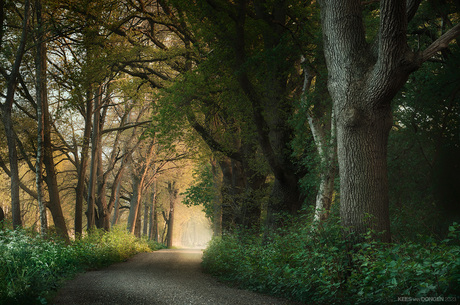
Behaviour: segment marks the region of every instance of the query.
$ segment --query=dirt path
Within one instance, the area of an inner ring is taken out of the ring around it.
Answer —
[[[143,253],[135,256],[127,262],[116,264],[102,270],[88,272],[80,275],[65,285],[58,293],[52,304],[94,304],[101,305],[106,304],[115,305],[162,304],[173,305],[177,304],[218,305],[227,304],[231,305],[242,304],[254,305],[263,304],[293,304],[291,302],[262,295],[251,292],[228,287],[221,283],[217,282],[215,278],[202,273],[200,264],[202,254],[201,250],[163,250],[150,253]]]

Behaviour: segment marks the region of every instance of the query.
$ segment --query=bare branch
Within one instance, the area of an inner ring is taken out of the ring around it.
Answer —
[[[116,131],[121,131],[136,127],[146,124],[148,124],[152,122],[153,121],[149,120],[147,121],[139,122],[135,124],[131,124],[119,127],[114,128],[106,129],[102,131],[102,134],[104,134]]]

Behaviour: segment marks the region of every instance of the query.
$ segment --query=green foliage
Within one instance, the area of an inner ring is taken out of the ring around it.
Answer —
[[[457,223],[450,227],[449,239],[436,243],[428,241],[419,244],[410,242],[402,244],[388,244],[372,241],[373,233],[369,232],[362,243],[352,246],[343,236],[343,230],[336,219],[332,219],[327,223],[313,230],[307,222],[298,222],[289,229],[281,230],[272,239],[270,243],[263,243],[261,238],[248,237],[242,233],[214,238],[203,255],[203,265],[206,270],[224,280],[234,282],[246,288],[292,299],[298,301],[319,304],[370,304],[395,302],[401,297],[423,298],[428,297],[456,297],[459,290],[460,266],[460,228]]]
[[[122,228],[116,228],[111,232],[96,231],[86,237],[77,240],[68,246],[58,239],[43,239],[38,235],[21,230],[10,230],[0,231],[0,304],[46,304],[46,298],[50,293],[58,288],[62,281],[85,269],[99,268],[117,262],[123,261],[136,253],[159,249],[160,245],[137,239]]]
[[[185,195],[183,202],[186,206],[197,206],[199,205],[203,206],[203,210],[208,218],[212,221],[212,217],[214,213],[213,203],[218,195],[218,191],[215,186],[213,173],[210,164],[205,164],[199,169],[194,171],[193,174],[194,180],[191,186],[187,188],[185,192],[180,195]]]

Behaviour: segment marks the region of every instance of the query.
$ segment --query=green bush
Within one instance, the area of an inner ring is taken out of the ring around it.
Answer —
[[[343,236],[343,230],[336,219],[332,219],[314,231],[308,223],[292,225],[292,229],[279,231],[269,243],[263,243],[261,238],[249,238],[241,233],[214,238],[204,252],[203,265],[206,270],[224,280],[233,282],[250,289],[309,303],[330,304],[362,304],[395,302],[401,297],[423,298],[432,297],[456,297],[455,293],[460,291],[460,266],[459,225],[453,224],[449,239],[438,243],[428,241],[423,244],[410,243],[398,244],[385,244],[371,240],[372,232],[369,232],[362,243],[351,246]]]
[[[137,253],[159,249],[161,245],[138,239],[121,228],[115,228],[109,233],[98,230],[89,235],[75,241],[70,245],[66,245],[58,239],[43,239],[39,235],[23,230],[10,230],[0,231],[0,304],[46,304],[46,299],[49,294],[57,289],[62,282],[80,271],[102,267],[117,262],[123,261]]]

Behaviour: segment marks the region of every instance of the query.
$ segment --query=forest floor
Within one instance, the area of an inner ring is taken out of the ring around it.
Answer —
[[[202,273],[201,264],[202,250],[182,249],[173,250],[162,250],[150,253],[142,253],[135,256],[126,262],[115,264],[105,269],[87,272],[79,275],[74,279],[66,283],[58,292],[52,303],[69,305],[74,304],[111,305],[166,304],[164,305],[187,304],[204,305],[208,304],[231,305],[245,304],[250,305],[267,304],[295,304],[295,302],[280,299],[230,287],[217,281],[213,276]]]

